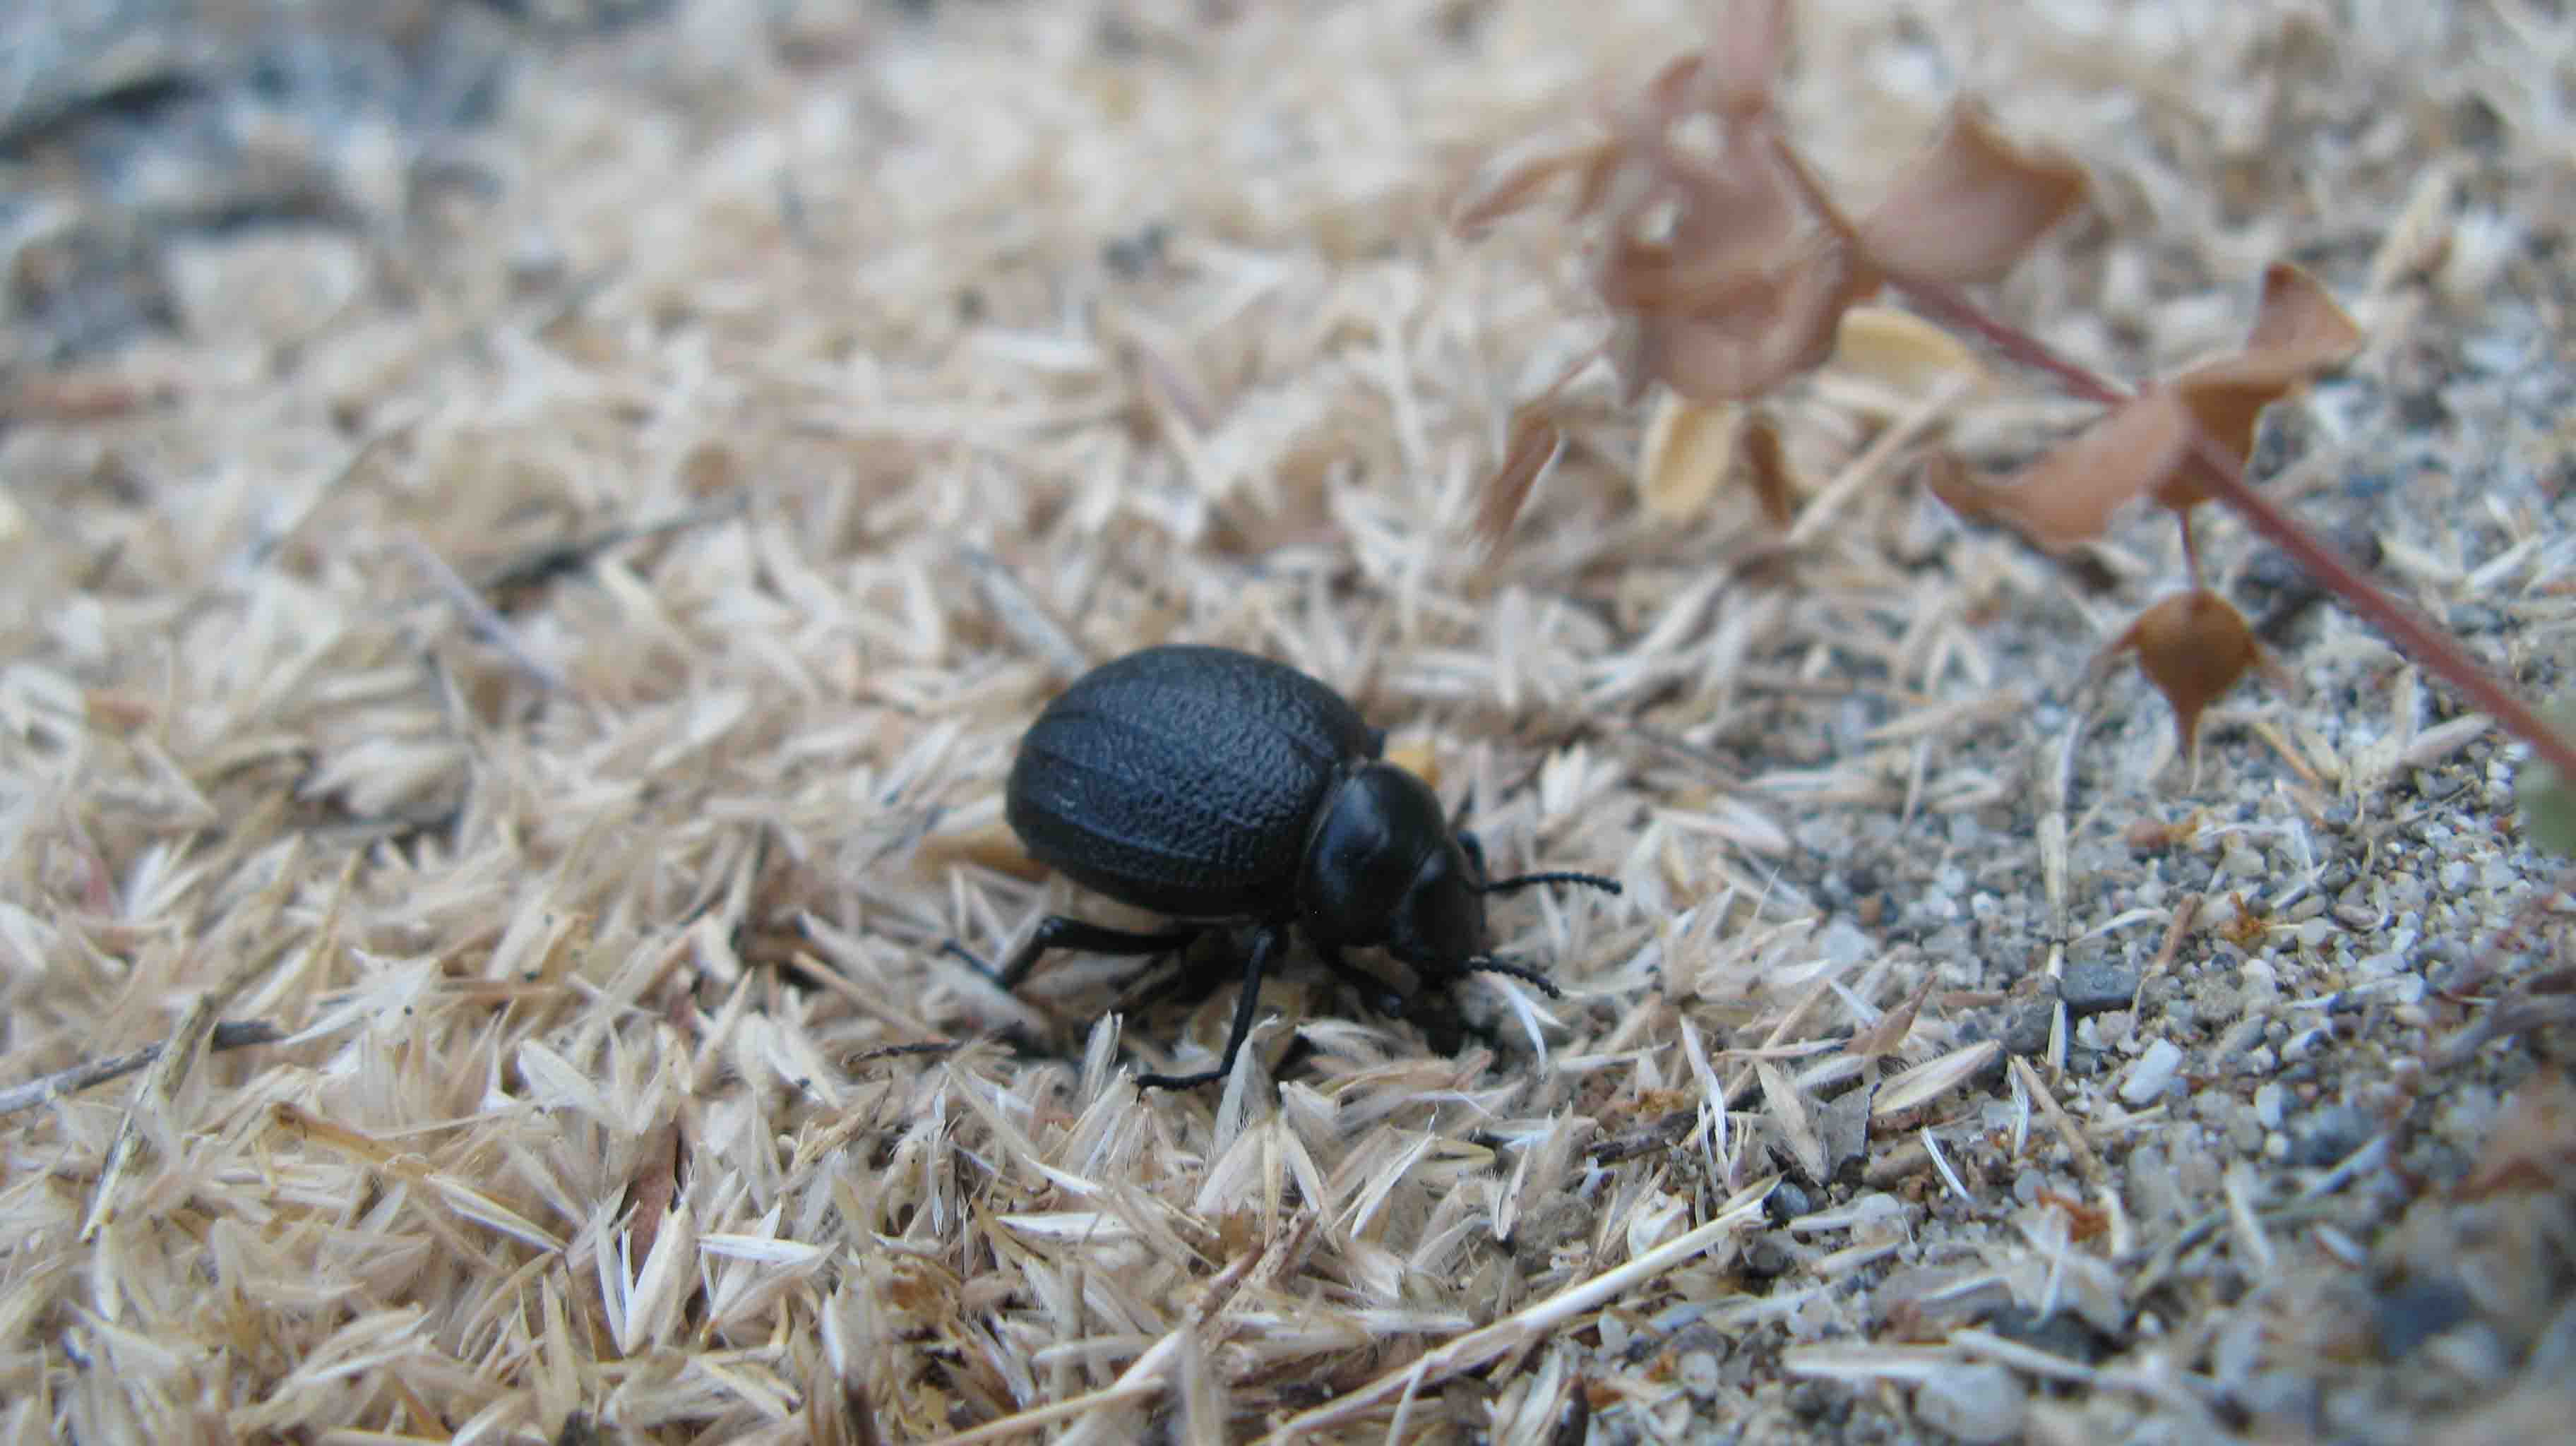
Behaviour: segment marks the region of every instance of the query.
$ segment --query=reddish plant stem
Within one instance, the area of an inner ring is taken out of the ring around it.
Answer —
[[[2451,684],[2567,778],[2576,778],[2576,748],[2452,637],[2385,592],[2316,533],[2282,511],[2249,482],[2234,458],[2203,434],[2194,451],[2215,500],[2230,508],[2407,654]],[[2126,402],[2131,395],[2108,380],[2057,353],[2036,338],[1986,314],[1947,283],[1892,276],[1888,279],[1935,319],[1974,333],[2012,361],[2056,377],[2070,392],[2109,406]]]

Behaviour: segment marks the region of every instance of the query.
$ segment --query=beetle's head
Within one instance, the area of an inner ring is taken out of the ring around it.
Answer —
[[[1468,972],[1494,972],[1521,978],[1554,997],[1558,988],[1537,971],[1493,956],[1484,896],[1547,883],[1574,883],[1618,893],[1617,882],[1594,875],[1558,872],[1526,874],[1498,881],[1487,879],[1481,858],[1450,827],[1431,788],[1416,776],[1382,760],[1363,766],[1350,775],[1324,807],[1310,835],[1299,889],[1303,919],[1312,936],[1323,946],[1383,946],[1412,968],[1424,986],[1435,986]]]
[[[1455,839],[1444,834],[1439,846],[1424,857],[1389,922],[1387,949],[1412,968],[1425,984],[1433,984],[1489,963],[1490,933],[1478,876]]]
[[[1487,947],[1488,933],[1476,872],[1451,832],[1436,795],[1420,778],[1395,765],[1377,760],[1354,770],[1328,802],[1310,835],[1301,884],[1302,911],[1311,934],[1322,944],[1359,947],[1383,945],[1424,975],[1452,975]]]
[[[1383,946],[1412,969],[1423,987],[1436,987],[1469,972],[1497,972],[1525,979],[1554,996],[1557,988],[1534,970],[1492,956],[1484,895],[1495,891],[1480,864],[1451,829],[1433,790],[1413,773],[1383,761],[1366,764],[1351,775],[1327,804],[1310,838],[1301,887],[1305,924],[1318,942],[1333,946]]]

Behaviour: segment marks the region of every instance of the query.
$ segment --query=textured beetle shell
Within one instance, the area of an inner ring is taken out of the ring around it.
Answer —
[[[1307,838],[1319,807],[1351,766],[1379,755],[1383,741],[1350,704],[1325,685],[1286,665],[1231,649],[1170,644],[1130,654],[1087,673],[1042,711],[1021,742],[1005,794],[1007,818],[1032,854],[1077,882],[1121,901],[1183,918],[1278,917],[1292,909]]]

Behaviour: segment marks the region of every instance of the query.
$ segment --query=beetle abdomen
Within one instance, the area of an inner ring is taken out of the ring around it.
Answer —
[[[1307,835],[1319,806],[1353,760],[1377,756],[1380,739],[1351,706],[1323,684],[1285,665],[1231,649],[1173,644],[1132,654],[1089,672],[1047,707],[1025,735],[1006,790],[1008,820],[1034,855],[1083,885],[1129,903],[1182,917],[1273,915],[1291,908]]]

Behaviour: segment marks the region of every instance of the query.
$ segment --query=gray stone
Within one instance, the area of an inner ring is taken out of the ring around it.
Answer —
[[[2013,1055],[2038,1055],[2046,1049],[2053,1022],[2053,1001],[2043,1000],[2025,1006],[2016,1012],[2006,1029],[2003,1040],[2006,1050]]]
[[[2027,1393],[2018,1379],[2001,1365],[1977,1364],[1944,1369],[1923,1382],[1916,1390],[1914,1408],[1924,1422],[1963,1441],[1981,1443],[2008,1440],[2021,1430],[2027,1407]]]
[[[2372,1301],[2372,1331],[2383,1356],[2391,1360],[2403,1359],[2426,1342],[2468,1319],[2473,1304],[2466,1290],[2454,1280],[2435,1278],[2410,1280],[2377,1294]]]
[[[2060,1310],[2042,1316],[2024,1306],[2012,1305],[1993,1313],[1984,1324],[1998,1336],[2084,1364],[2095,1364],[2105,1356],[2108,1343],[2090,1324],[2070,1311]]]
[[[2376,1124],[2368,1114],[2350,1105],[2336,1105],[2323,1110],[2290,1130],[2291,1147],[2287,1163],[2296,1166],[2322,1168],[2337,1164],[2368,1143],[2376,1133]]]
[[[2119,1098],[2132,1108],[2144,1108],[2154,1103],[2177,1076],[2184,1061],[2182,1050],[2168,1039],[2155,1040],[2130,1068],[2119,1087]]]
[[[2098,961],[2071,966],[2060,981],[2059,995],[2074,1018],[2128,1008],[2139,989],[2139,972],[2132,968]]]

